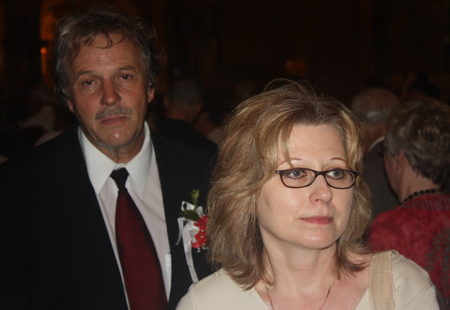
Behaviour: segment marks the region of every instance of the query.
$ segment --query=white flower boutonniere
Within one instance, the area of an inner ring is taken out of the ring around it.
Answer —
[[[191,192],[192,204],[185,201],[182,202],[180,216],[178,219],[179,233],[177,244],[183,239],[183,243],[185,251],[186,259],[192,279],[194,283],[199,282],[195,270],[192,257],[192,248],[196,248],[199,253],[203,249],[207,249],[207,243],[208,241],[206,233],[207,216],[204,212],[203,207],[198,206],[199,190],[194,190]]]

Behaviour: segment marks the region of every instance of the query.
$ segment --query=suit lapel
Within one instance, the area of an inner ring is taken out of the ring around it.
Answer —
[[[182,195],[186,182],[179,182],[177,177],[180,169],[184,167],[178,167],[177,161],[173,159],[173,153],[176,153],[176,150],[167,149],[169,148],[160,137],[152,132],[151,134],[152,141],[155,151],[157,162],[163,198],[169,242],[171,249],[176,242],[178,238],[179,229],[178,228],[177,220],[180,209],[181,211]],[[177,210],[177,205],[179,206]]]
[[[88,174],[78,138],[78,133],[77,129],[72,129],[67,135],[66,139],[62,141],[55,151],[53,161],[56,173],[51,174],[51,180],[47,180],[55,186],[50,189],[54,195],[49,195],[53,201],[48,204],[49,213],[53,218],[53,222],[64,237],[68,245],[67,251],[72,251],[77,260],[72,262],[72,268],[78,268],[78,276],[101,280],[103,288],[93,287],[89,288],[89,284],[83,289],[87,290],[92,289],[100,294],[105,294],[103,298],[113,298],[116,305],[126,305],[123,290],[122,281],[110,240],[97,198],[89,179]],[[98,283],[94,282],[90,285],[94,286]]]

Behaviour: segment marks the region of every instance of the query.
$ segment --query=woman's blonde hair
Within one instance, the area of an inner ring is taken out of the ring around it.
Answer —
[[[233,116],[225,127],[217,165],[212,178],[212,187],[208,197],[208,205],[209,211],[207,229],[210,241],[209,258],[216,267],[222,266],[235,281],[246,289],[251,289],[260,279],[270,282],[263,261],[263,244],[256,214],[256,204],[258,195],[263,184],[273,177],[278,163],[278,144],[282,147],[285,158],[289,158],[288,151],[288,142],[293,125],[317,126],[325,124],[333,126],[340,134],[346,152],[348,169],[362,172],[362,159],[363,155],[362,136],[365,128],[349,109],[335,100],[322,95],[317,95],[309,86],[284,80],[276,80],[267,86],[264,92],[245,101],[237,107]],[[370,205],[368,188],[364,181],[358,177],[354,189],[354,197],[349,224],[342,236],[337,241],[335,261],[335,270],[339,275],[342,271],[352,273],[362,270],[364,266],[351,261],[349,253],[367,253],[361,238],[370,220]]]

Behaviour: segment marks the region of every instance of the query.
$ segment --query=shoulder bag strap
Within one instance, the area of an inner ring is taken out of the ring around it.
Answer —
[[[395,310],[395,289],[392,268],[392,255],[398,251],[390,250],[385,252],[375,253],[373,256],[370,268],[370,278],[369,282],[370,298],[371,310]]]

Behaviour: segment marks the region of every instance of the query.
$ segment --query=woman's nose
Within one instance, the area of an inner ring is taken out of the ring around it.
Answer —
[[[330,187],[327,183],[325,178],[323,175],[319,175],[311,185],[311,190],[310,199],[312,203],[328,203],[332,198],[332,192]]]

